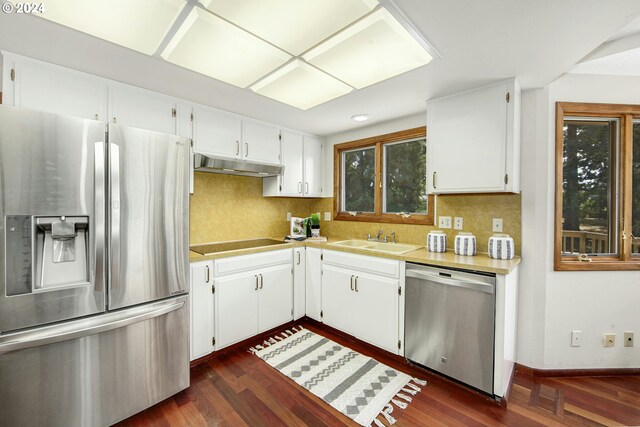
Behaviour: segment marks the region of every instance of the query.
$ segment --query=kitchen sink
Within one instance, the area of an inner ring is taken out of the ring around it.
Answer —
[[[355,240],[347,240],[330,243],[330,244],[338,246],[356,248],[376,252],[380,252],[394,254],[403,254],[421,248],[421,246],[417,245],[393,243],[372,242],[372,241],[353,239]]]

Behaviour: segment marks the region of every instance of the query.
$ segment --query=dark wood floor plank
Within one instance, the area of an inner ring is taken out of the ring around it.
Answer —
[[[571,426],[640,425],[640,376],[538,378],[519,373],[514,379],[508,406],[500,406],[490,398],[431,372],[407,363],[404,359],[378,349],[340,332],[316,323],[304,320],[296,323],[352,349],[412,376],[427,380],[428,384],[403,411],[395,406],[392,415],[397,421],[397,427],[414,426]],[[198,427],[203,426],[229,427],[258,426],[337,426],[354,427],[355,423],[246,350],[252,346],[262,342],[262,338],[221,351],[191,369],[191,386],[186,390],[122,422],[118,426]],[[386,420],[379,417],[386,427]]]

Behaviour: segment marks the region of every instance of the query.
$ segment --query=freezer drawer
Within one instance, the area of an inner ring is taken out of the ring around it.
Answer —
[[[9,335],[0,336],[0,417],[3,425],[98,426],[110,425],[128,417],[168,397],[189,386],[188,327],[188,301],[186,295],[134,308]]]
[[[408,263],[406,268],[405,355],[407,359],[453,378],[489,394],[493,394],[494,360],[495,284],[495,277],[444,269],[440,269]]]

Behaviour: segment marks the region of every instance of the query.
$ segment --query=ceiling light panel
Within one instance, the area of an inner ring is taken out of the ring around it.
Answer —
[[[323,0],[319,1],[301,0],[211,0],[204,5],[211,11],[294,55],[299,55],[332,35],[371,11],[379,4],[374,0]]]
[[[76,0],[47,0],[45,6],[45,12],[39,16],[63,25],[149,55],[153,54],[157,49],[187,1],[183,0],[120,0],[98,1]]]
[[[292,56],[203,9],[195,7],[182,24],[162,54],[162,57],[168,61],[228,83],[244,88],[288,61]]]
[[[341,96],[350,92],[353,88],[300,60],[295,60],[272,73],[251,87],[255,92],[300,109],[305,110]]]
[[[385,9],[381,8],[303,55],[304,59],[321,69],[343,81],[359,89],[381,81],[427,64],[433,59]]]

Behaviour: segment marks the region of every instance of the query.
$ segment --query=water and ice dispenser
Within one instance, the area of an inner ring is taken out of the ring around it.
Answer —
[[[6,217],[6,235],[7,279],[6,288],[7,296],[32,293],[70,286],[86,284],[90,281],[89,272],[90,261],[89,256],[89,216],[44,216],[14,215]]]

